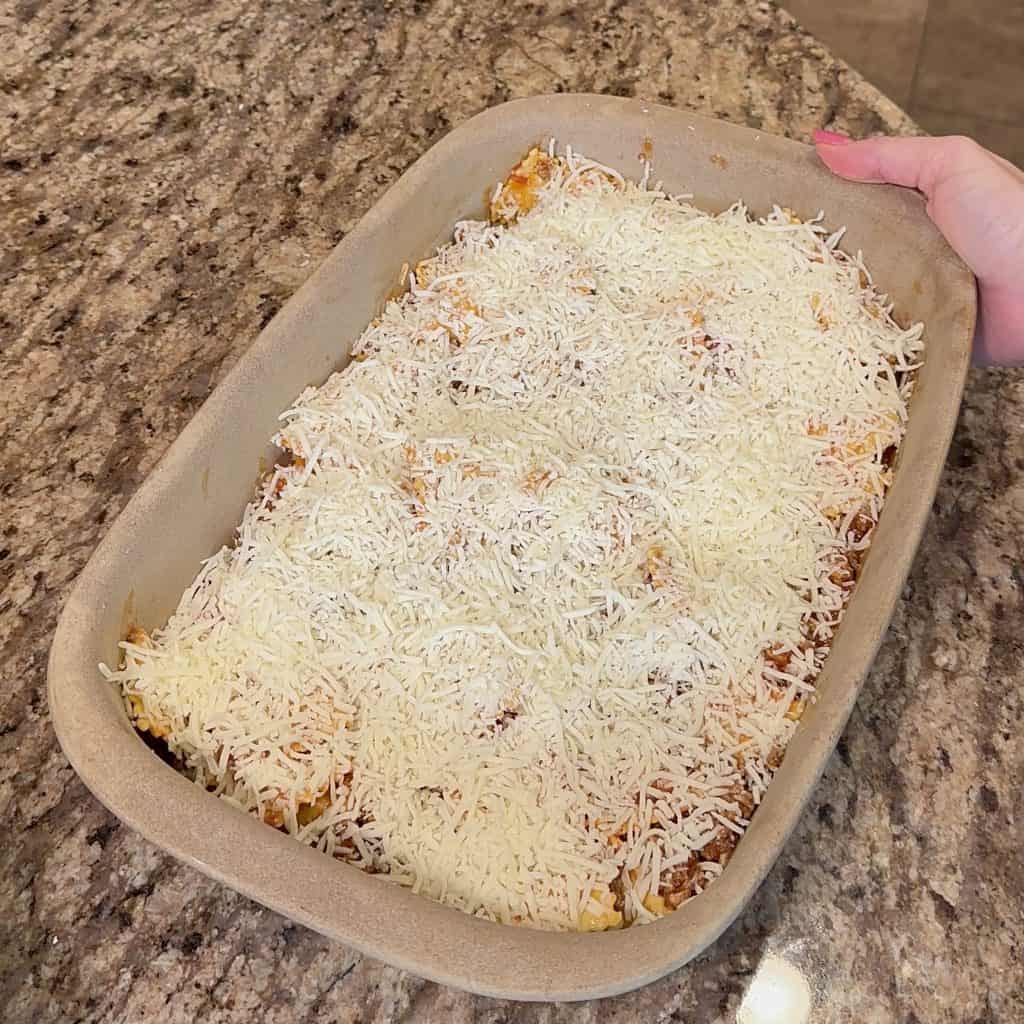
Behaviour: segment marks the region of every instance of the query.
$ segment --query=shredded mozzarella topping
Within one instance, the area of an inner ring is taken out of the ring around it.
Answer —
[[[246,511],[235,542],[209,559],[166,627],[124,643],[125,664],[114,672],[138,726],[160,736],[199,783],[309,844],[470,913],[544,928],[599,928],[652,920],[713,882],[762,795],[808,700],[878,516],[922,343],[922,327],[898,327],[860,260],[838,250],[841,235],[778,210],[755,222],[740,203],[716,217],[580,157],[536,153],[495,195],[496,223],[465,221],[358,340],[352,362],[285,412],[277,442],[292,454]]]

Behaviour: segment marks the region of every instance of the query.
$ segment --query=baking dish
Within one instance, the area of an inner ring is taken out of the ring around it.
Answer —
[[[929,223],[920,198],[903,190],[853,185],[831,177],[803,145],[639,101],[587,96],[552,96],[509,103],[480,115],[446,136],[400,179],[275,318],[162,459],[94,554],[68,600],[54,639],[49,672],[50,702],[57,734],[70,761],[96,796],[129,825],[172,854],[297,921],[417,974],[485,994],[522,999],[582,999],[622,992],[656,979],[705,949],[739,913],[779,853],[840,734],[904,582],[939,479],[965,380],[975,315],[974,280]],[[527,150],[553,136],[610,165],[640,173],[645,155],[669,191],[691,193],[697,206],[719,211],[741,196],[757,215],[776,202],[805,217],[825,209],[830,225],[846,224],[845,249],[864,249],[876,279],[895,301],[897,316],[925,321],[927,350],[896,475],[861,578],[819,681],[819,700],[805,715],[772,786],[721,878],[708,891],[653,925],[600,934],[544,933],[494,924],[462,914],[332,860],[216,800],[163,763],[133,732],[115,689],[101,678],[96,664],[116,661],[116,645],[131,624],[151,629],[163,623],[204,558],[230,540],[260,470],[280,456],[263,441],[274,433],[279,412],[307,385],[317,384],[345,363],[351,343],[398,284],[401,269],[447,239],[456,220],[483,214],[487,194]]]

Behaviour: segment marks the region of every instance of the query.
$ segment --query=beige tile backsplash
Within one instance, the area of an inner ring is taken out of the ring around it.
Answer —
[[[964,133],[1019,164],[1024,164],[1024,0],[788,0],[784,5],[805,26],[914,116],[927,130],[935,134]]]

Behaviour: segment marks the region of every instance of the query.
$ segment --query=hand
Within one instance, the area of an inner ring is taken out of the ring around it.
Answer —
[[[919,189],[927,199],[927,212],[942,234],[976,275],[979,289],[979,316],[974,345],[974,362],[983,365],[1024,365],[1024,172],[965,137],[915,138],[876,138],[856,142],[831,132],[817,131],[814,137],[817,154],[834,173],[850,180],[901,185]]]

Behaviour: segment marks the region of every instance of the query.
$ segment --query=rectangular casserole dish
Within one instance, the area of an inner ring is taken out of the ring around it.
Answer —
[[[49,698],[58,739],[77,773],[111,811],[162,849],[302,924],[423,977],[489,995],[515,999],[573,1000],[618,994],[655,980],[700,953],[734,920],[774,862],[838,739],[900,594],[933,499],[953,429],[968,366],[975,316],[975,281],[928,220],[920,197],[906,190],[851,184],[832,177],[806,146],[642,101],[566,95],[516,101],[485,112],[453,131],[404,174],[272,321],[179,437],[108,533],[80,577],[60,619],[49,661]],[[830,226],[847,225],[843,248],[863,251],[878,283],[893,298],[897,317],[925,321],[926,353],[893,483],[865,567],[818,683],[818,701],[805,715],[773,783],[722,876],[710,889],[656,924],[599,934],[549,933],[498,925],[462,914],[324,856],[221,802],[164,764],[132,730],[116,689],[100,677],[98,662],[117,663],[117,644],[132,624],[151,629],[163,624],[204,559],[231,539],[259,471],[281,455],[266,444],[281,413],[305,386],[320,383],[347,361],[349,348],[397,285],[403,262],[413,263],[449,237],[458,219],[483,216],[486,196],[527,150],[553,136],[596,159],[639,177],[642,155],[653,156],[654,174],[670,192],[690,192],[696,205],[717,212],[741,197],[757,216],[778,202],[806,218],[824,209]]]

